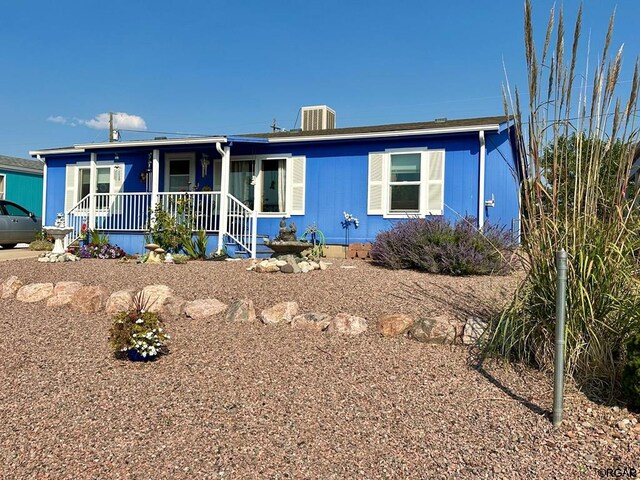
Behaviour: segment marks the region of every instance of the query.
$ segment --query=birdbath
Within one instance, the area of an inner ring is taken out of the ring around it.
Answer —
[[[65,250],[63,240],[67,234],[73,231],[73,227],[71,227],[44,226],[43,229],[47,234],[54,238],[55,243],[52,252],[54,254],[64,254]]]
[[[47,234],[54,238],[54,247],[51,253],[54,254],[64,254],[65,250],[63,240],[65,236],[69,233],[73,231],[73,227],[66,227],[65,225],[64,214],[58,213],[55,221],[53,226],[44,226],[43,229]]]

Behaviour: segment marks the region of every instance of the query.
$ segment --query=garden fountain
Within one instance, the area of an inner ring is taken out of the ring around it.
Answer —
[[[297,230],[294,222],[291,222],[289,228],[286,227],[285,217],[284,216],[280,222],[279,234],[272,240],[265,240],[264,244],[269,248],[275,252],[273,256],[293,255],[298,256],[304,251],[312,247],[312,246],[309,242],[297,240],[296,234]]]
[[[44,226],[43,229],[47,235],[53,237],[54,241],[54,245],[53,250],[42,255],[38,260],[42,262],[54,262],[75,261],[79,259],[76,256],[65,252],[65,249],[63,241],[66,235],[73,231],[73,227],[66,227],[63,213],[58,213],[53,226]]]

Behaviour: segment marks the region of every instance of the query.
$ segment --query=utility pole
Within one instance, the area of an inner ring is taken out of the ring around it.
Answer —
[[[114,141],[114,137],[113,118],[113,113],[111,112],[109,112],[109,142],[113,142]]]

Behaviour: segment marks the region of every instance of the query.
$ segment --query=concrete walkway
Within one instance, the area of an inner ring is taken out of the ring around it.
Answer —
[[[4,249],[0,248],[0,261],[28,258],[35,258],[39,256],[42,252],[36,251],[32,251],[28,249],[28,244],[23,243],[18,245],[12,249]]]

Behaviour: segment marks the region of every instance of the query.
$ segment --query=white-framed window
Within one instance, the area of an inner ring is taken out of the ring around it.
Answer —
[[[196,172],[195,168],[196,160],[196,156],[195,152],[189,152],[187,153],[169,153],[165,154],[165,180],[164,191],[171,192],[184,192],[193,190],[195,187],[195,178]]]
[[[229,192],[249,208],[257,210],[262,216],[287,216],[304,214],[305,198],[305,176],[306,158],[287,155],[280,155],[276,156],[261,156],[248,158],[240,157],[231,159],[229,183]]]
[[[116,202],[112,194],[119,193],[124,182],[125,170],[125,165],[122,163],[108,163],[98,162],[96,168],[96,214],[103,215],[113,211],[114,205],[119,206],[121,202]],[[89,205],[87,197],[91,191],[91,168],[88,162],[84,162],[73,165],[66,165],[66,182],[65,211],[68,211],[82,202],[81,209],[88,211]]]
[[[0,200],[2,200],[6,198],[6,175],[2,174],[0,174]]]
[[[429,215],[442,215],[444,211],[444,178],[445,150],[409,149],[383,151],[369,153],[368,192],[368,207],[367,211],[369,215],[382,215],[388,218],[398,218],[414,215],[422,217]]]

